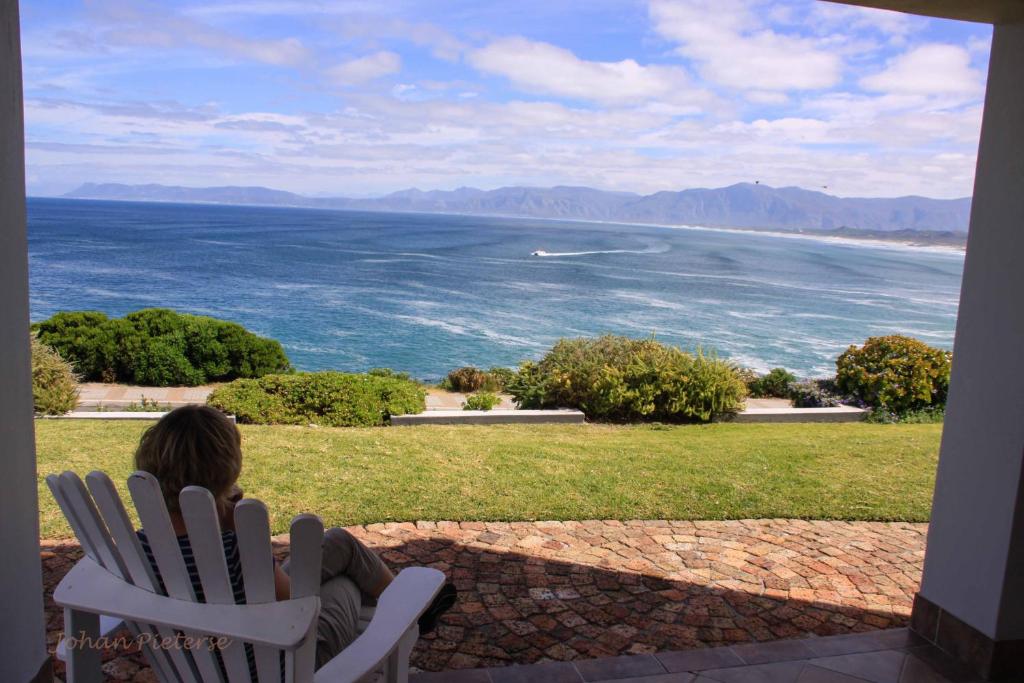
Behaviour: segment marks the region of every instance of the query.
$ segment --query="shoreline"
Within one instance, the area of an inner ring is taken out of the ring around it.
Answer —
[[[363,209],[331,208],[281,204],[245,204],[225,202],[183,202],[164,200],[58,197],[43,197],[33,196],[29,199],[102,202],[114,202],[205,206],[248,207],[352,213],[367,213],[376,214],[474,217],[540,221],[611,226],[638,227],[758,235],[788,239],[800,239],[829,244],[922,251],[952,255],[965,255],[966,245],[924,244],[906,239],[887,239],[877,236],[832,235],[819,233],[793,232],[785,230],[637,222],[629,222],[589,219],[528,216],[509,214],[472,213],[435,211],[379,211]]]

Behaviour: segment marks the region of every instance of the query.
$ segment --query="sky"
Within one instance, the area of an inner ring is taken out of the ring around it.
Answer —
[[[572,185],[643,193],[749,182],[820,189],[842,196],[897,196],[911,194],[947,198],[971,195],[991,32],[988,25],[928,19],[813,0],[336,0],[217,0],[160,2],[35,0],[21,4],[28,194],[59,195],[85,182],[157,183],[188,186],[259,185],[316,196],[375,196],[406,188],[437,189]]]

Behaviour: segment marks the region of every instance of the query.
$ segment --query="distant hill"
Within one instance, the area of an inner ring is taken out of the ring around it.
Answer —
[[[473,188],[461,188],[449,191],[408,189],[377,198],[314,198],[262,187],[225,187],[191,188],[178,186],[106,184],[87,183],[63,196],[71,198],[238,204],[387,211],[472,214],[741,228],[750,229],[800,231],[891,232],[966,233],[972,199],[935,199],[917,196],[890,198],[844,198],[794,187],[773,188],[765,185],[745,183],[714,189],[694,189],[645,195],[566,186],[548,188],[505,187],[487,191]]]

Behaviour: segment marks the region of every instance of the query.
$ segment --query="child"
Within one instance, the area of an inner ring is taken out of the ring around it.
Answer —
[[[199,601],[205,600],[178,500],[179,492],[188,485],[200,486],[210,491],[217,503],[227,564],[236,603],[245,603],[243,578],[233,519],[233,508],[243,494],[236,484],[242,467],[241,436],[235,425],[221,412],[206,406],[184,406],[171,411],[143,434],[135,456],[135,468],[153,474],[159,482],[193,587]],[[375,601],[393,580],[393,574],[379,558],[356,538],[342,528],[330,528],[324,534],[321,576],[321,608],[317,629],[316,666],[320,668],[356,638],[359,612],[364,599]],[[455,604],[455,590],[447,584],[420,620],[421,633],[432,630],[438,616]],[[287,563],[274,563],[276,599],[289,599],[290,582]],[[156,572],[156,564],[143,529],[137,534]]]

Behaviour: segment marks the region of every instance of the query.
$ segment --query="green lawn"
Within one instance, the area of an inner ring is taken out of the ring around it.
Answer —
[[[929,515],[941,425],[804,424],[776,425],[715,424],[699,426],[518,425],[316,429],[300,427],[242,426],[245,463],[240,483],[248,496],[262,499],[271,510],[275,532],[285,531],[291,516],[300,512],[317,512],[329,526],[399,520],[690,519],[793,518],[926,521]],[[131,469],[131,454],[146,423],[39,421],[37,425],[39,471],[41,475],[72,469],[82,475],[94,469],[105,469],[121,488]],[[67,537],[70,531],[40,477],[41,536]]]

